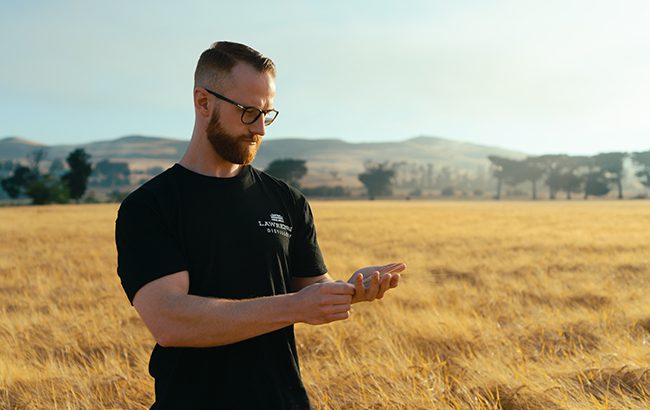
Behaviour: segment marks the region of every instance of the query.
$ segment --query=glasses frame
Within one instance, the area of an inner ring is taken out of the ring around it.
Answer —
[[[260,110],[259,108],[252,106],[246,106],[228,98],[209,89],[202,88],[207,92],[215,97],[231,104],[237,107],[242,111],[241,120],[243,124],[249,125],[255,123],[263,113],[264,117],[264,125],[269,126],[276,119],[280,112],[274,109],[264,110]],[[251,111],[257,111],[257,114],[253,120],[249,122],[244,121],[244,117],[246,113]],[[272,117],[269,117],[269,120],[267,122],[267,115],[272,112],[276,114]]]

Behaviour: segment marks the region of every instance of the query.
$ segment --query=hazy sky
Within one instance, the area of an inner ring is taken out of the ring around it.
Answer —
[[[475,1],[192,1],[22,1],[0,2],[0,136],[18,136],[48,144],[88,142],[134,134],[188,139],[193,127],[192,76],[199,54],[216,40],[245,42],[273,59],[278,69],[276,107],[282,113],[267,131],[268,139],[286,137],[341,138],[350,142],[400,140],[420,135],[431,135],[520,150],[534,154],[554,152],[587,153],[615,150],[650,150],[650,1],[549,0]]]

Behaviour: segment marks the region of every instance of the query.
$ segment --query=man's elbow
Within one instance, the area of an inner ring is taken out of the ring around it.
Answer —
[[[140,311],[140,316],[156,343],[164,347],[178,347],[183,337],[182,333],[184,330],[180,324],[166,316],[162,308],[157,314],[154,314],[150,311]]]
[[[180,337],[179,333],[183,331],[176,317],[174,310],[178,303],[176,295],[168,294],[162,297],[141,291],[135,296],[133,305],[157,344],[164,347],[172,347],[176,345]]]
[[[180,347],[179,339],[178,336],[173,333],[175,332],[165,331],[156,331],[158,332],[152,333],[157,344],[163,347]]]
[[[181,324],[176,321],[170,321],[165,323],[161,323],[159,322],[155,328],[149,327],[150,332],[154,338],[157,344],[163,347],[203,347],[197,338],[198,335],[190,328]]]
[[[158,315],[153,317],[149,316],[145,323],[156,342],[158,344],[163,347],[187,347],[191,345],[190,328],[187,327],[185,321],[166,313],[164,309],[161,309],[161,311]]]
[[[157,331],[154,335],[153,331],[152,333],[157,344],[163,347],[190,347],[194,348],[218,346],[224,344],[228,344],[220,341],[213,341],[209,343],[191,332],[185,333],[176,330],[174,331]]]

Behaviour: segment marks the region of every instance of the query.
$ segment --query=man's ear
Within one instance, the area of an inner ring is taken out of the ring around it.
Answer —
[[[194,104],[196,113],[201,116],[207,118],[211,115],[212,109],[209,98],[207,93],[204,89],[199,87],[195,87],[193,93]]]

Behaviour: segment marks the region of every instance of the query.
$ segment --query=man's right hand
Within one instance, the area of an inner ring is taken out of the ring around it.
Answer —
[[[315,283],[304,288],[294,294],[296,303],[295,305],[299,315],[299,321],[313,325],[319,325],[349,318],[352,299],[355,292],[354,285],[341,281],[331,282]]]

